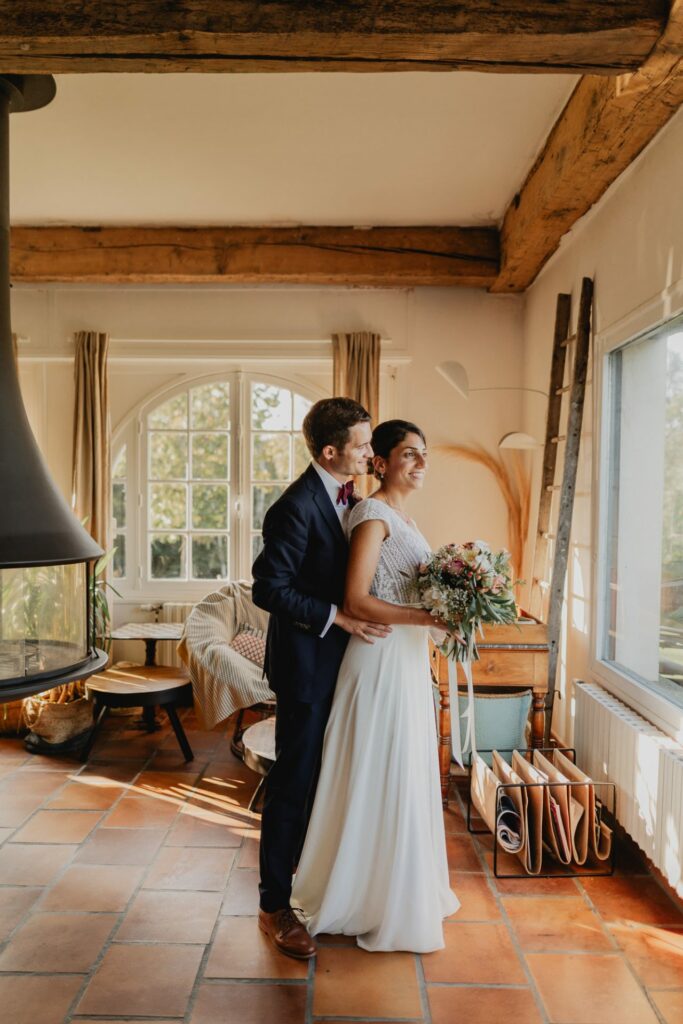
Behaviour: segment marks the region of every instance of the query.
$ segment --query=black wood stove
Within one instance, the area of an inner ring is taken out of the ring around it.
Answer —
[[[20,392],[10,328],[9,113],[35,110],[48,104],[55,95],[55,82],[51,76],[0,75],[0,704],[100,672],[108,657],[95,647],[91,609],[91,562],[103,553],[75,516],[53,482],[30,429]]]

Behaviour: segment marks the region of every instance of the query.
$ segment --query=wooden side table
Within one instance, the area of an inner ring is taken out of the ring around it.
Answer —
[[[533,747],[543,747],[548,681],[548,665],[549,649],[546,625],[523,611],[519,622],[505,625],[484,625],[484,639],[476,638],[480,659],[472,663],[473,680],[475,691],[499,691],[529,689],[533,690],[531,719]],[[447,806],[451,761],[451,738],[452,718],[457,721],[457,708],[451,710],[448,675],[448,662],[430,639],[430,659],[433,678],[439,689],[439,756],[443,804]],[[457,667],[459,684],[464,685],[464,673],[461,665]]]
[[[145,666],[151,667],[156,665],[156,646],[159,641],[180,641],[183,630],[183,623],[131,622],[117,627],[110,632],[109,640],[140,640],[144,642],[146,651]],[[153,732],[157,727],[155,719],[155,704],[143,705],[143,720],[148,732]]]
[[[140,623],[127,623],[113,629],[108,637],[113,640],[141,640],[145,643],[146,655],[145,665],[152,666],[156,664],[156,644],[160,641],[179,641],[182,635],[183,623],[166,623],[142,622]]]
[[[193,760],[194,756],[176,709],[181,701],[192,694],[192,686],[187,675],[181,670],[171,667],[155,665],[121,669],[112,667],[86,681],[86,696],[95,702],[95,721],[92,732],[82,752],[82,760],[86,761],[97,736],[110,708],[140,707],[144,709],[162,706],[166,711],[186,761]]]
[[[275,744],[275,716],[265,719],[250,726],[243,732],[242,739],[245,765],[262,776],[247,808],[252,811],[257,804],[265,782],[266,777],[276,757]]]

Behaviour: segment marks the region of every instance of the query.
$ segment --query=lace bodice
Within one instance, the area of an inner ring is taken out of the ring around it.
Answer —
[[[418,566],[426,559],[430,551],[428,543],[415,527],[404,521],[400,515],[383,501],[368,498],[358,503],[348,514],[344,524],[349,540],[355,527],[361,523],[370,520],[382,520],[390,532],[383,542],[377,569],[370,590],[372,595],[382,600],[400,605],[415,604],[418,600],[415,584]]]

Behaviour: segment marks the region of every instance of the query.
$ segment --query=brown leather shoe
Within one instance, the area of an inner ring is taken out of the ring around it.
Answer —
[[[270,913],[260,909],[258,920],[261,929],[273,943],[279,951],[286,955],[297,959],[306,960],[316,955],[316,946],[306,928],[290,907]]]

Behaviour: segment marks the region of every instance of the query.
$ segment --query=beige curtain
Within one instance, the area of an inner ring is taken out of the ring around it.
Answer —
[[[87,518],[86,527],[103,549],[108,550],[110,509],[110,420],[107,357],[110,337],[104,333],[82,331],[75,334],[75,399],[73,436],[72,505],[79,519]]]
[[[374,426],[378,423],[379,409],[379,385],[381,336],[371,332],[357,332],[333,335],[333,396],[349,397],[361,403],[369,412]]]
[[[12,347],[14,358],[15,364],[18,369],[18,337],[16,333],[11,334]]]
[[[381,336],[371,332],[354,332],[356,333],[333,334],[333,396],[350,397],[359,402],[370,414],[373,427],[379,422],[379,385]],[[374,478],[370,476],[356,477],[356,487],[362,496],[367,497],[374,488]]]

